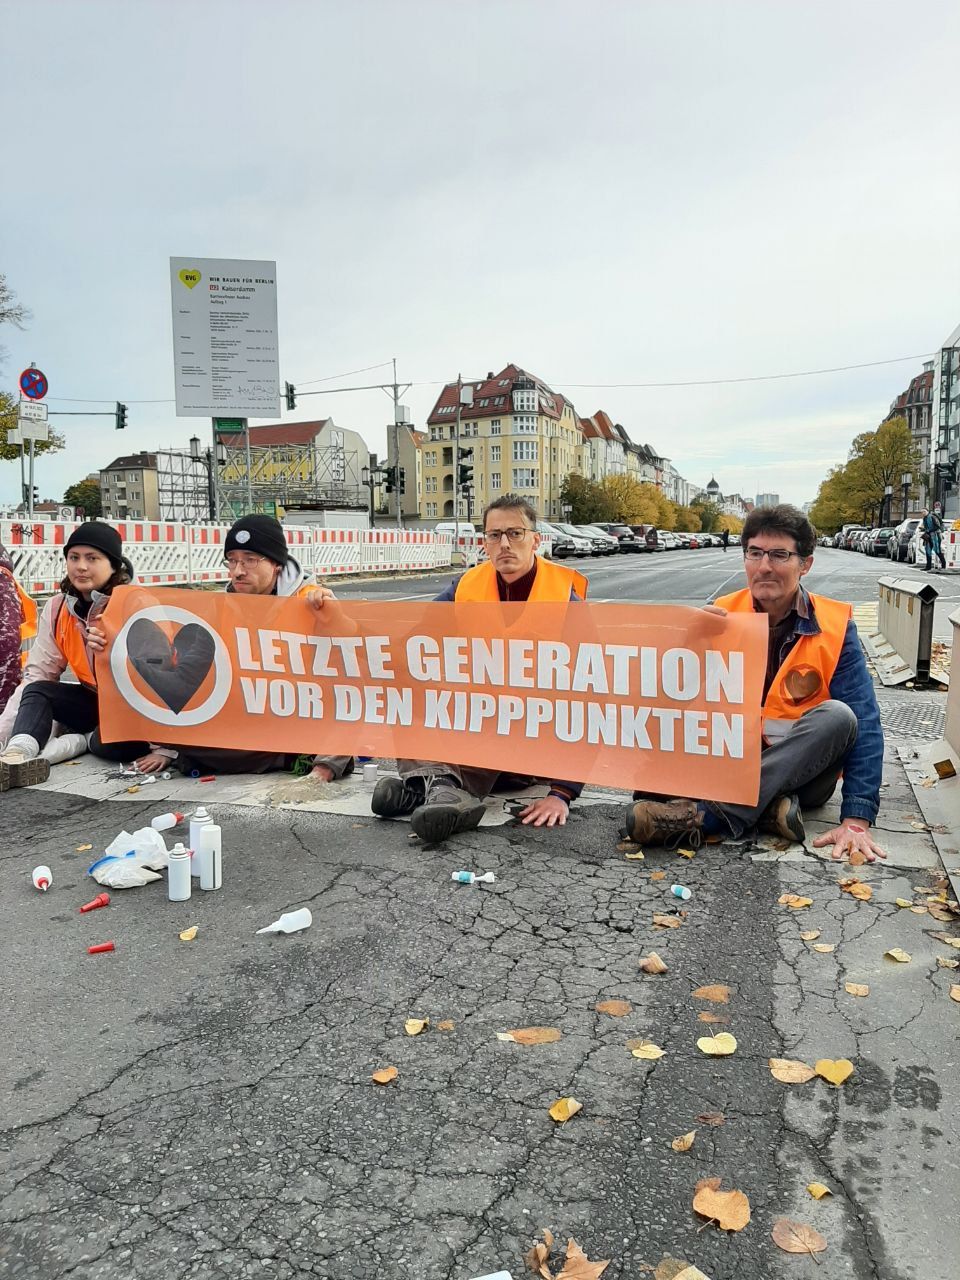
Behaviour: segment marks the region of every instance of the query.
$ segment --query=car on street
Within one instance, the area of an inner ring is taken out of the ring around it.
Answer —
[[[889,558],[898,562],[903,562],[907,560],[910,541],[920,522],[919,518],[908,518],[896,526],[890,539],[887,544],[887,554]]]
[[[600,522],[597,527],[618,539],[620,552],[630,552],[634,553],[640,550],[636,536],[631,528],[624,524]]]
[[[845,532],[843,532],[840,544],[841,549],[852,550],[856,548],[856,541],[859,534],[865,532],[864,526],[856,525],[846,526]]]
[[[637,549],[642,552],[662,552],[665,548],[659,537],[657,528],[650,524],[639,524],[630,526],[637,541]]]
[[[878,556],[886,556],[887,545],[894,532],[892,528],[887,527],[878,529],[874,531],[871,544],[867,550],[869,555]]]
[[[553,559],[564,559],[578,554],[577,546],[573,538],[561,530],[559,526],[554,525],[549,522],[541,520],[537,525],[537,530],[542,537],[550,539],[552,543],[552,549],[551,554]],[[582,554],[590,554],[585,549]]]
[[[618,541],[604,530],[594,525],[586,524],[584,525],[576,526],[583,535],[593,541],[593,555],[605,555],[616,554],[620,551]]]
[[[673,531],[657,530],[658,537],[663,543],[665,550],[673,550],[680,549],[683,545],[680,541],[678,535],[672,532]]]
[[[551,522],[554,526],[572,539],[575,547],[574,554],[579,557],[594,555],[593,541],[580,531],[577,527],[567,523]]]

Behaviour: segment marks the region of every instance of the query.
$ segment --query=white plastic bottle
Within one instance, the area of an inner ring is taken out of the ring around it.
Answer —
[[[198,847],[195,852],[194,863],[199,863],[200,885],[201,890],[216,890],[222,887],[222,833],[219,825],[212,823],[201,828]]]
[[[32,873],[32,881],[35,888],[45,893],[51,885],[53,880],[52,873],[49,867],[45,865],[40,865],[35,868]]]
[[[158,832],[168,830],[182,822],[184,818],[184,814],[177,812],[168,812],[160,815],[151,820],[151,827]]]
[[[189,848],[195,852],[198,848],[201,829],[214,821],[202,804],[190,818],[189,831]]]
[[[169,853],[168,876],[168,897],[170,901],[185,901],[191,897],[191,865],[190,850],[186,849],[179,841]]]

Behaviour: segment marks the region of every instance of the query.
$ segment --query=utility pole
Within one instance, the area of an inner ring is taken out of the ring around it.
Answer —
[[[455,544],[454,550],[456,553],[459,543],[459,496],[460,492],[459,473],[462,394],[463,389],[462,376],[458,372],[457,387],[457,399],[455,437],[453,457],[454,500]]]
[[[393,376],[393,382],[392,386],[394,411],[393,425],[394,439],[395,464],[399,476],[400,458],[400,409],[399,398],[400,394],[396,370],[396,360],[395,356],[392,360]],[[399,484],[395,487],[396,499],[396,523],[399,530],[402,526],[402,496]]]

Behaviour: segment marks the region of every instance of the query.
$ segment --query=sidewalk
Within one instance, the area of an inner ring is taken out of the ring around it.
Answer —
[[[224,832],[224,889],[171,905],[162,884],[115,894],[110,908],[81,917],[75,908],[96,892],[83,870],[108,840],[168,807],[159,783],[132,794],[115,778],[111,798],[97,799],[83,763],[54,770],[54,788],[8,793],[0,858],[7,874],[0,910],[11,999],[2,1003],[6,1156],[0,1169],[0,1276],[112,1280],[178,1276],[463,1280],[504,1269],[520,1280],[524,1255],[545,1227],[609,1264],[605,1280],[635,1280],[667,1257],[684,1258],[713,1280],[813,1275],[813,1262],[779,1251],[769,1233],[781,1215],[809,1224],[825,1237],[823,1277],[952,1280],[960,1273],[960,1239],[943,1224],[960,1194],[958,1005],[948,994],[958,973],[936,963],[959,957],[960,925],[931,918],[943,872],[922,811],[901,759],[915,741],[888,741],[880,830],[890,856],[887,866],[841,867],[798,847],[711,845],[689,860],[655,849],[632,861],[617,844],[623,796],[592,792],[563,832],[537,832],[502,821],[432,849],[417,844],[406,825],[371,819],[362,783],[297,804],[288,781],[257,779],[262,795],[230,797],[194,782],[186,798],[211,804]],[[713,1175],[748,1195],[753,1219],[741,1232],[722,1233],[692,1213],[695,1183]],[[850,1059],[854,1074],[838,1088],[819,1078],[787,1086],[771,1077],[767,1059]],[[256,928],[303,904],[312,908],[314,926],[300,935],[255,937]],[[497,1037],[529,1025],[557,1028],[558,1041],[526,1046]],[[696,1041],[724,1030],[738,1040],[731,1057],[705,1056]],[[41,861],[53,867],[55,887],[44,896],[30,889],[29,869]],[[451,871],[495,870],[495,885],[453,885]],[[584,1109],[557,1126],[547,1108],[569,1095]],[[727,1004],[694,999],[692,991],[716,983],[731,987]],[[645,1038],[666,1051],[656,1060],[634,1058],[627,1044]],[[647,976],[637,964],[655,949],[668,972]],[[847,875],[870,887],[869,901],[839,888]],[[610,998],[629,1002],[624,1017],[595,1010]],[[114,939],[115,954],[87,956],[87,944]],[[696,1129],[689,1152],[673,1151],[670,1140]],[[692,888],[688,905],[668,895],[675,880]],[[431,1019],[422,1035],[404,1034],[409,1017]],[[389,1065],[399,1074],[384,1088],[369,1077]],[[785,892],[812,899],[797,911],[778,901]],[[833,1194],[816,1202],[804,1188],[823,1182]],[[811,835],[831,821],[827,811],[807,824]],[[895,946],[912,957],[901,964],[883,955]],[[654,924],[655,912],[680,921],[675,929]],[[177,937],[190,924],[200,928],[192,944]],[[867,997],[848,994],[845,983],[868,985]]]

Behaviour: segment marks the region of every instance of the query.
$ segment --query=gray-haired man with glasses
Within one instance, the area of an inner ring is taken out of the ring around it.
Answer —
[[[711,835],[739,837],[754,827],[802,843],[805,839],[801,809],[824,806],[843,777],[840,824],[813,841],[816,847],[831,846],[834,860],[858,850],[870,862],[886,855],[874,842],[869,831],[878,814],[884,738],[875,693],[848,604],[806,591],[800,582],[812,566],[817,531],[797,508],[785,504],[755,509],[746,519],[741,537],[747,588],[718,598],[715,605],[728,611],[764,613],[770,624],[763,707],[763,744],[759,798],[755,806],[637,796],[627,815],[627,832],[634,840],[652,843],[698,842]]]

